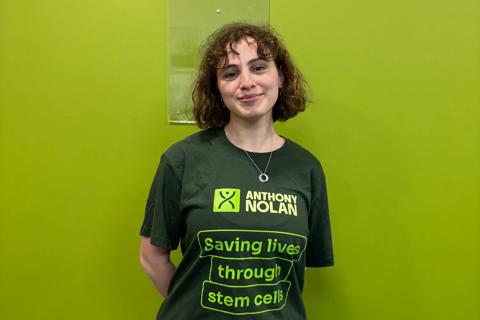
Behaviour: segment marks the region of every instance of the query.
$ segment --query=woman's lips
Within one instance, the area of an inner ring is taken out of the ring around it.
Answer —
[[[258,99],[262,94],[253,94],[249,95],[245,95],[238,98],[240,101],[247,102],[254,101]]]

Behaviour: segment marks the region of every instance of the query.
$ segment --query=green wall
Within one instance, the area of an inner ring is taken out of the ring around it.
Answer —
[[[280,132],[310,149],[321,159],[327,174],[337,266],[332,268],[308,270],[304,294],[310,319],[368,320],[383,319],[476,319],[480,317],[479,245],[480,179],[479,142],[480,6],[478,1],[457,0],[453,1],[305,1],[271,0],[271,22],[282,35],[313,90],[313,102],[306,113],[278,127]],[[161,152],[174,141],[196,130],[193,126],[168,126],[166,104],[166,1],[54,1],[0,0],[0,319],[152,319],[161,301],[138,264],[138,231],[150,183]]]

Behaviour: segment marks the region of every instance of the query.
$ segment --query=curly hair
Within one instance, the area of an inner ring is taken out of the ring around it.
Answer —
[[[283,77],[283,84],[272,112],[273,121],[285,121],[304,111],[307,100],[307,85],[300,72],[294,64],[287,50],[271,26],[262,26],[236,22],[225,25],[208,37],[202,46],[203,54],[192,94],[194,119],[200,128],[222,127],[229,122],[229,110],[224,107],[217,85],[217,69],[222,61],[226,66],[228,57],[227,48],[235,53],[232,45],[248,37],[253,39],[256,45],[259,58],[267,60],[273,60],[279,72]]]

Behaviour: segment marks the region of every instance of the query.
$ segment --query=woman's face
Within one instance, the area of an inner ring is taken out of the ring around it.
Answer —
[[[275,64],[272,60],[263,60],[258,57],[256,42],[251,38],[246,38],[232,45],[237,54],[227,49],[228,54],[226,64],[221,61],[217,73],[217,85],[224,103],[230,112],[230,121],[238,121],[255,122],[261,120],[273,121],[272,116],[272,109],[278,97],[279,89],[282,85],[282,80],[278,70]]]

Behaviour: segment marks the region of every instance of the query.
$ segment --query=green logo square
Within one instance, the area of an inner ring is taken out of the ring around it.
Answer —
[[[240,212],[240,189],[222,188],[220,189],[215,189],[213,204],[213,212]]]

